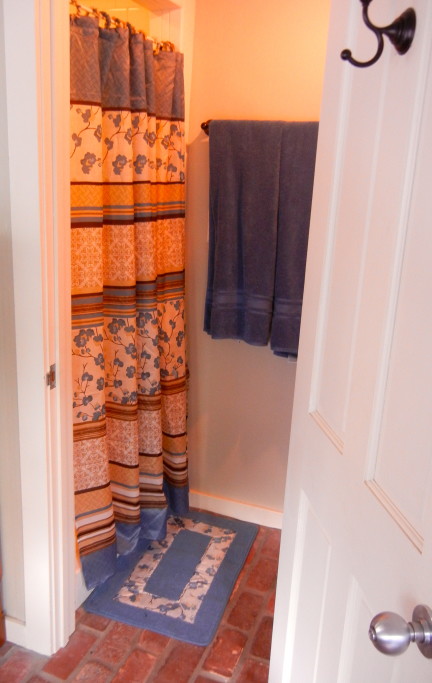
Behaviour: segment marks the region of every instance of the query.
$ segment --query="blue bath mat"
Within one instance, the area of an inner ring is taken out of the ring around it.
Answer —
[[[208,513],[195,511],[181,517],[169,517],[166,538],[162,541],[152,542],[147,548],[119,558],[117,573],[92,592],[82,606],[87,610],[141,628],[150,630],[197,645],[208,645],[214,636],[235,582],[257,533],[257,526],[249,523]]]

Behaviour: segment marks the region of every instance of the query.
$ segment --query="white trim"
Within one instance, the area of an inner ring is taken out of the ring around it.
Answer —
[[[80,563],[77,564],[75,571],[75,608],[77,609],[87,598],[91,594],[92,590],[87,589],[84,579]]]
[[[280,529],[282,528],[282,512],[268,508],[249,504],[192,490],[189,495],[190,506],[198,508],[215,513],[264,526]]]
[[[65,644],[74,627],[73,575],[74,565],[73,501],[71,468],[70,415],[68,396],[69,372],[65,341],[66,303],[70,290],[64,291],[68,260],[59,260],[69,230],[68,157],[64,152],[67,144],[68,99],[67,95],[68,71],[68,6],[53,0],[3,0],[9,162],[13,280],[15,305],[19,432],[23,532],[24,622],[7,617],[7,640],[49,656]],[[45,374],[50,364],[56,362],[58,367],[58,388],[51,391],[45,386]]]
[[[66,643],[75,626],[75,581],[76,547],[75,543],[73,467],[73,436],[71,403],[72,391],[71,322],[71,285],[70,262],[71,256],[70,233],[70,180],[69,137],[65,133],[70,127],[70,72],[69,47],[70,35],[69,4],[50,0],[51,16],[52,136],[53,141],[52,160],[54,170],[52,187],[53,205],[55,268],[55,283],[56,341],[55,356],[57,363],[57,388],[51,400],[56,401],[57,419],[57,431],[55,435],[56,462],[51,470],[51,485],[56,493],[54,514],[58,517],[57,526],[53,529],[58,563],[54,571],[57,595],[56,614],[58,631],[54,651]]]
[[[7,640],[10,642],[15,643],[24,647],[22,644],[26,642],[26,626],[25,622],[6,616],[5,621],[6,632]]]
[[[51,651],[51,612],[49,539],[49,516],[47,482],[48,436],[46,426],[46,394],[43,382],[46,350],[42,314],[43,307],[41,253],[41,232],[44,228],[39,183],[39,152],[37,47],[35,39],[35,25],[39,23],[35,3],[26,2],[26,7],[20,7],[12,0],[3,0],[5,43],[6,87],[8,122],[11,219],[13,262],[13,279],[15,308],[20,461],[22,502],[25,628],[16,630],[15,643],[20,635],[19,644],[43,653]],[[19,25],[20,41],[15,37]]]

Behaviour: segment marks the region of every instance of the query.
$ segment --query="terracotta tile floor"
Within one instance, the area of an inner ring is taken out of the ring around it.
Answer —
[[[92,683],[202,683],[220,682],[245,683],[267,683],[273,617],[277,564],[281,531],[266,527],[261,527],[234,589],[213,642],[207,647],[196,646],[88,613],[79,607],[76,617],[76,628],[67,645],[50,658],[42,656],[6,642],[0,650],[0,683],[54,683],[76,681]]]

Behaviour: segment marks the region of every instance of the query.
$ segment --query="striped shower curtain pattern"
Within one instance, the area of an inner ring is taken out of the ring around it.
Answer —
[[[116,556],[133,550],[141,540],[164,537],[168,509],[180,514],[188,508],[186,433],[186,369],[184,315],[184,108],[182,55],[174,51],[153,51],[153,43],[126,27],[100,28],[97,17],[75,16],[71,20],[71,206],[74,463],[77,542],[87,588],[96,586],[115,571]]]

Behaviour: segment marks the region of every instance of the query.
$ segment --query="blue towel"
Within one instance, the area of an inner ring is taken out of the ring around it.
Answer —
[[[210,155],[210,215],[208,279],[204,329],[215,338],[229,338],[242,339],[250,344],[263,345],[268,344],[271,322],[276,254],[280,151],[284,122],[234,121],[211,121],[209,127]]]
[[[209,124],[210,156],[210,219],[208,276],[204,322],[204,330],[214,338],[228,338],[241,339],[253,345],[267,345],[271,335],[273,351],[279,355],[295,355],[297,351],[292,341],[298,323],[291,323],[298,314],[298,301],[302,294],[307,235],[286,237],[285,231],[292,231],[302,207],[308,219],[299,221],[303,225],[309,222],[310,200],[305,208],[300,197],[309,196],[309,192],[298,191],[296,182],[293,193],[282,176],[287,173],[293,178],[294,169],[298,167],[300,178],[304,175],[301,158],[302,138],[306,138],[308,148],[310,135],[297,135],[305,126],[315,131],[315,146],[317,124],[253,121],[213,121]],[[313,166],[310,162],[310,154],[306,154],[308,168],[313,181]],[[289,256],[289,272],[286,251],[294,246],[293,254]],[[293,169],[289,169],[290,157],[295,161]],[[285,313],[293,309],[294,317]],[[290,202],[295,209],[290,213]],[[289,340],[282,339],[288,333]]]
[[[293,122],[285,126],[283,134],[280,169],[280,186],[277,251],[275,273],[274,303],[270,344],[271,348],[276,355],[296,357],[298,350],[305,272],[317,142],[318,130],[318,122]]]

